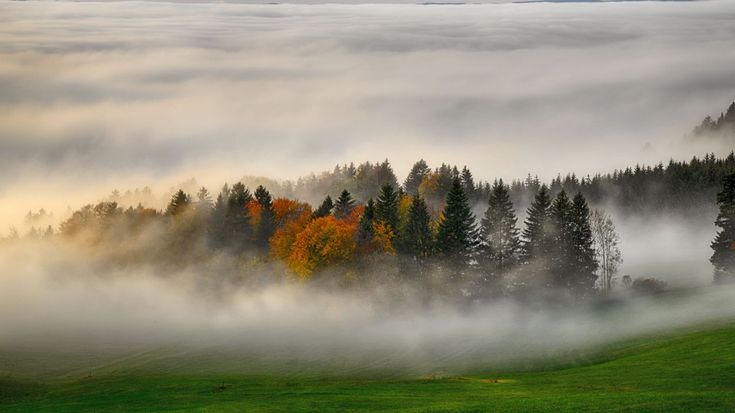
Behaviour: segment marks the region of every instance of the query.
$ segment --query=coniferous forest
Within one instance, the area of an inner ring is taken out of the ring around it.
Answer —
[[[610,174],[578,177],[572,173],[545,183],[530,175],[522,180],[475,181],[470,169],[443,164],[433,169],[423,160],[417,161],[401,184],[388,161],[337,166],[331,171],[290,182],[270,181],[274,189],[260,185],[251,188],[242,182],[223,185],[217,192],[201,186],[194,194],[175,189],[165,208],[158,209],[139,202],[136,206],[123,204],[134,193],[114,191],[109,200],[77,209],[57,228],[31,229],[27,237],[63,240],[101,251],[112,265],[146,264],[174,268],[211,262],[211,256],[228,257],[228,271],[211,270],[214,283],[220,272],[227,282],[258,283],[290,278],[351,288],[390,284],[408,286],[426,295],[471,302],[510,297],[564,296],[577,300],[606,294],[615,285],[630,285],[633,280],[616,273],[622,258],[619,247],[621,241],[610,213],[645,216],[664,212],[683,217],[714,215],[720,211],[716,224],[721,230],[713,244],[716,282],[729,280],[735,261],[730,245],[734,238],[735,154],[720,159],[711,154],[685,162],[630,167]],[[634,280],[644,288],[657,290],[659,280]],[[30,211],[27,220],[39,217]]]

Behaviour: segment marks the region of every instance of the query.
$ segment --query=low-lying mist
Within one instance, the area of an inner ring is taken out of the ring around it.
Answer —
[[[296,374],[456,374],[476,370],[516,369],[546,359],[562,362],[591,354],[598,346],[638,336],[735,318],[735,288],[719,286],[675,291],[654,297],[619,297],[600,303],[573,306],[499,300],[476,306],[454,306],[440,299],[428,303],[416,298],[412,290],[399,284],[357,290],[272,278],[272,282],[249,285],[213,281],[227,275],[209,272],[223,265],[206,265],[163,272],[162,268],[139,266],[110,266],[76,247],[50,242],[23,242],[0,250],[0,326],[0,369],[9,374],[47,377],[91,374],[98,371],[124,372],[128,369],[148,370]],[[60,363],[42,362],[48,354],[59,356]],[[125,365],[113,363],[124,357]]]

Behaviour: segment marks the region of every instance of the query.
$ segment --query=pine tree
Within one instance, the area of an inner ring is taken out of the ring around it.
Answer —
[[[261,185],[257,187],[254,194],[257,201],[260,206],[260,220],[259,220],[256,232],[256,243],[259,247],[264,249],[268,247],[268,241],[275,231],[275,217],[273,207],[272,198],[269,192]]]
[[[377,220],[385,222],[393,232],[395,235],[397,232],[399,219],[398,214],[398,207],[399,199],[398,194],[390,184],[384,184],[381,188],[375,207],[375,217]]]
[[[357,237],[358,246],[364,247],[372,241],[373,233],[373,223],[375,219],[375,209],[374,202],[371,197],[367,202],[359,223]]]
[[[419,190],[419,187],[424,177],[425,176],[430,173],[430,169],[425,161],[421,159],[413,165],[413,166],[404,182],[404,188],[407,194],[412,195],[417,194]]]
[[[190,197],[184,191],[180,189],[173,195],[171,200],[167,207],[166,211],[166,215],[174,216],[182,214],[189,206],[191,202]]]
[[[247,188],[242,183],[238,182],[232,186],[227,204],[225,219],[225,234],[224,238],[225,244],[233,248],[237,251],[243,251],[252,238],[252,231],[250,223],[250,217],[248,212],[246,206],[252,200],[252,196]]]
[[[578,192],[573,199],[571,209],[571,239],[573,250],[571,266],[571,281],[570,286],[575,295],[580,296],[592,294],[597,277],[596,272],[598,266],[590,220],[590,213],[588,205],[583,195]]]
[[[431,255],[434,246],[433,233],[430,226],[430,215],[425,201],[417,193],[412,196],[407,221],[401,230],[398,244],[401,251],[411,255],[418,261]]]
[[[527,219],[524,221],[525,227],[522,233],[522,261],[527,264],[536,259],[549,256],[552,252],[552,243],[548,236],[549,216],[551,202],[548,189],[545,185],[542,185],[536,194],[533,202],[527,211]]]
[[[338,219],[345,219],[349,217],[354,207],[355,202],[352,197],[350,193],[345,189],[341,193],[336,202],[334,208],[334,216]]]
[[[723,186],[722,191],[717,194],[717,203],[719,207],[719,212],[714,224],[720,229],[711,245],[712,250],[714,251],[709,261],[714,265],[714,279],[715,283],[729,282],[735,280],[735,173],[724,177],[722,181]]]
[[[486,273],[492,277],[501,276],[518,263],[520,248],[519,230],[516,226],[517,220],[507,187],[500,180],[493,185],[488,203],[488,207],[481,222],[481,233],[483,242],[482,255],[482,262],[486,269]]]
[[[313,216],[315,218],[319,218],[324,217],[330,215],[334,206],[333,202],[330,196],[328,194],[321,205],[314,211]]]
[[[551,274],[553,278],[553,282],[556,287],[571,288],[572,284],[572,276],[574,256],[575,252],[573,243],[571,218],[572,214],[572,205],[565,191],[561,190],[552,203],[549,212],[550,224],[548,227],[548,235],[552,241],[553,249],[549,255],[551,267]]]
[[[469,266],[479,243],[479,236],[474,217],[471,210],[470,205],[459,178],[454,177],[452,187],[447,196],[446,206],[442,214],[437,233],[437,250],[453,264],[458,272]]]
[[[463,188],[468,199],[471,201],[475,200],[476,196],[476,189],[473,177],[469,169],[465,165],[461,172],[461,180]]]

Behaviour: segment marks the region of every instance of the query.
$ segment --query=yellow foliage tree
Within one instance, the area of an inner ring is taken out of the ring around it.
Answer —
[[[307,278],[316,270],[332,264],[348,261],[353,257],[356,247],[355,236],[357,225],[349,220],[338,220],[331,216],[326,216],[311,221],[296,237],[287,260],[289,267],[303,279]]]

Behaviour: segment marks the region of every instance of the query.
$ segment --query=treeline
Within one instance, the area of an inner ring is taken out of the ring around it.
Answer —
[[[501,181],[493,183],[482,219],[475,219],[464,181],[454,176],[439,215],[433,216],[425,197],[417,190],[412,194],[387,182],[379,187],[375,197],[359,203],[346,188],[334,200],[328,195],[315,209],[309,204],[286,198],[275,198],[261,185],[252,192],[241,183],[225,185],[214,199],[205,187],[192,196],[180,190],[173,195],[166,209],[161,211],[143,207],[123,209],[114,202],[103,202],[76,210],[60,227],[60,236],[107,249],[122,249],[133,262],[145,261],[140,256],[186,265],[219,254],[238,257],[245,261],[264,263],[283,262],[291,274],[302,279],[336,277],[340,282],[360,284],[364,277],[388,277],[446,295],[474,300],[506,295],[522,296],[545,291],[564,292],[577,298],[593,295],[597,279],[598,261],[589,206],[580,192],[570,198],[563,189],[554,198],[545,184],[540,187],[528,211],[522,233],[510,196],[510,188]]]
[[[722,111],[717,119],[713,119],[710,115],[706,116],[699,125],[694,128],[691,135],[695,137],[729,136],[735,136],[735,102],[733,102],[724,113]]]
[[[213,256],[234,257],[253,272],[275,267],[281,262],[290,274],[306,279],[327,277],[328,273],[348,283],[359,283],[379,272],[383,277],[420,284],[461,296],[478,298],[509,294],[521,295],[541,291],[562,290],[579,297],[592,294],[595,289],[608,290],[613,286],[620,257],[614,223],[603,213],[589,212],[599,206],[612,207],[631,213],[674,211],[697,213],[715,208],[714,200],[724,176],[735,172],[735,157],[732,153],[723,159],[709,155],[686,162],[671,162],[666,166],[640,167],[579,179],[572,175],[557,178],[547,185],[532,177],[506,185],[502,180],[476,183],[469,169],[446,165],[432,169],[422,160],[415,164],[401,186],[388,162],[339,167],[301,187],[330,183],[321,190],[335,193],[311,203],[283,196],[275,196],[261,184],[252,192],[243,182],[224,186],[215,196],[203,187],[192,193],[180,189],[173,194],[166,208],[158,209],[142,205],[123,207],[114,200],[81,207],[59,226],[59,236],[102,248],[120,262],[180,265],[211,261]],[[54,231],[47,228],[34,231],[34,237],[52,238]],[[336,191],[339,183],[349,184]]]
[[[712,153],[686,161],[671,161],[654,165],[638,165],[604,174],[589,175],[580,177],[573,173],[559,175],[546,184],[552,197],[563,190],[569,194],[582,193],[592,206],[614,209],[622,214],[670,213],[690,216],[694,214],[708,216],[716,214],[715,197],[721,185],[723,177],[735,172],[735,157],[732,153],[723,158],[718,158]],[[356,167],[352,164],[337,166],[331,171],[286,183],[269,182],[280,196],[299,199],[315,204],[326,194],[336,195],[344,189],[348,190],[358,202],[364,203],[370,198],[375,198],[380,187],[386,183],[398,188],[399,183],[388,161],[380,163],[364,163]],[[433,169],[422,159],[413,165],[401,187],[408,196],[419,193],[425,200],[433,217],[437,217],[443,208],[454,179],[459,179],[474,211],[481,211],[492,191],[493,182],[476,181],[469,168],[443,164]],[[543,183],[538,177],[529,174],[525,179],[516,179],[509,183],[510,197],[519,215],[530,205]],[[262,184],[264,180],[251,178],[249,182]]]

